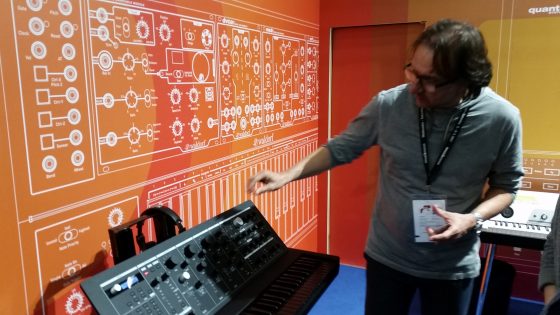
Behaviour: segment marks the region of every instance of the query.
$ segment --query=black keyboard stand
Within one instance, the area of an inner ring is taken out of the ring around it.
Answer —
[[[543,250],[545,240],[541,239],[524,237],[493,233],[483,232],[480,235],[481,242],[486,244],[485,253],[486,260],[482,270],[481,279],[481,284],[476,312],[475,315],[481,315],[483,309],[488,287],[493,261],[495,254],[497,244],[498,245],[517,247],[536,250]]]

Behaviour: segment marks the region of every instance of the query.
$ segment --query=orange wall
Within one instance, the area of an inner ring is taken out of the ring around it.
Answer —
[[[137,217],[141,211],[155,204],[167,205],[179,214],[188,228],[251,198],[288,246],[316,250],[317,244],[317,180],[311,179],[292,184],[280,191],[261,197],[250,196],[244,191],[247,178],[261,169],[282,170],[317,147],[318,113],[318,23],[319,1],[214,1],[208,0],[184,1],[76,1],[8,0],[0,3],[2,34],[0,38],[0,112],[3,122],[0,126],[1,197],[4,207],[2,222],[4,258],[0,264],[5,272],[4,285],[0,290],[0,314],[46,313],[69,314],[92,313],[92,308],[78,286],[81,281],[112,264],[107,229]]]

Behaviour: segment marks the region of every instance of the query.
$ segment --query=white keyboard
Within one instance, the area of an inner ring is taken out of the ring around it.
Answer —
[[[545,239],[551,230],[550,225],[542,225],[521,223],[496,220],[488,220],[483,223],[482,230],[483,232],[499,234],[516,236],[532,238],[539,239]]]

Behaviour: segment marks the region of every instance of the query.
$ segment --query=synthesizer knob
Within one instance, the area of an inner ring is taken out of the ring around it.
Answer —
[[[196,269],[200,272],[201,272],[207,267],[207,263],[204,261],[200,262],[196,267]]]
[[[182,283],[183,283],[190,279],[191,277],[190,273],[188,271],[184,271],[179,277],[179,282]]]
[[[244,224],[243,219],[242,219],[239,217],[238,217],[233,220],[233,224],[238,227],[242,226]]]
[[[165,273],[162,274],[157,276],[150,282],[150,284],[153,288],[154,287],[168,279],[169,277],[170,276]]]
[[[172,256],[165,261],[165,264],[168,269],[172,269],[176,266],[178,265],[178,259],[176,257]]]
[[[184,249],[184,253],[187,258],[192,258],[195,254],[196,253],[192,250],[191,245],[186,245]]]
[[[501,215],[505,218],[509,218],[513,216],[514,214],[514,210],[510,207],[507,208],[501,211]]]
[[[150,283],[150,284],[152,287],[156,287],[160,282],[161,278],[159,277],[157,277],[153,279]]]
[[[117,284],[114,285],[110,290],[111,294],[116,294],[122,290],[122,289],[121,285],[117,283]]]
[[[546,221],[548,218],[547,214],[543,213],[540,218],[542,219],[540,220]]]
[[[194,285],[195,290],[196,289],[200,289],[198,288],[202,287],[202,283],[201,281],[197,281]]]
[[[206,237],[201,241],[201,245],[203,249],[207,249],[211,248],[214,244],[214,240],[210,237]]]
[[[187,261],[183,261],[180,266],[182,268],[180,269],[185,269],[188,265]]]

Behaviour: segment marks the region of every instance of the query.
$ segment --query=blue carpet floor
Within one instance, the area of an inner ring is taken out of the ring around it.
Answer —
[[[356,315],[363,314],[365,294],[365,270],[361,268],[351,267],[352,266],[341,265],[340,270],[338,275],[309,312],[310,315],[326,315],[333,314]],[[542,303],[520,299],[512,298],[510,301],[508,315],[538,315],[542,307]],[[409,315],[420,315],[418,299],[414,299]]]
[[[344,315],[363,314],[365,295],[365,269],[341,265],[338,275],[316,303],[309,313],[311,315],[344,314]]]

